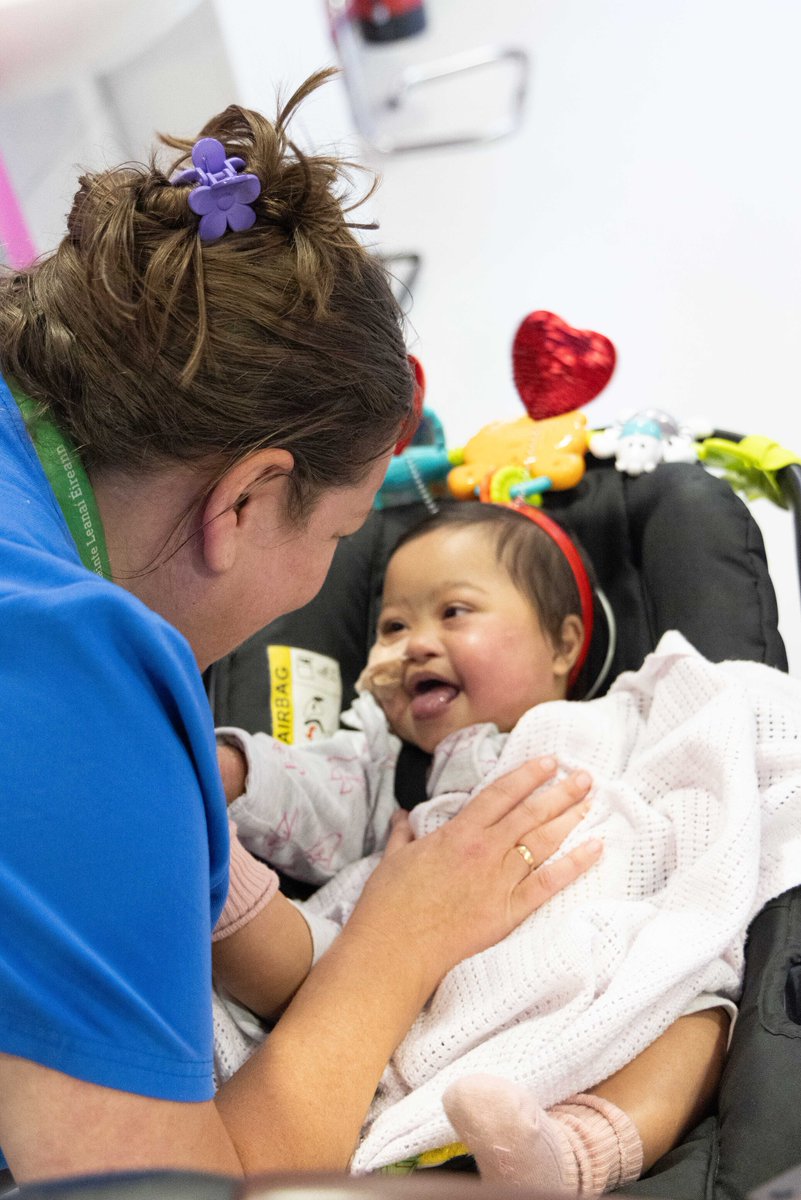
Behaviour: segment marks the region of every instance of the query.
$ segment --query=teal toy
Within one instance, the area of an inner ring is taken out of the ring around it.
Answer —
[[[378,509],[422,501],[428,505],[432,500],[432,494],[445,494],[447,473],[459,460],[458,452],[447,451],[444,431],[441,421],[431,410],[423,408],[420,423],[410,445],[401,454],[397,454],[392,458],[383,484],[377,495],[374,507]]]

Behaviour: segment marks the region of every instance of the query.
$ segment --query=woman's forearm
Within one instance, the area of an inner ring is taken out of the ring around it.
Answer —
[[[427,999],[431,984],[417,968],[405,938],[371,937],[364,928],[353,934],[346,929],[309,976],[264,1044],[218,1093],[217,1105],[246,1173],[273,1170],[344,1170],[355,1148],[359,1132],[386,1063]]]

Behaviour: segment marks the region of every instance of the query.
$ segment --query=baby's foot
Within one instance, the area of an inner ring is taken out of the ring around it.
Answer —
[[[544,1192],[569,1195],[578,1193],[578,1172],[575,1158],[559,1125],[549,1119],[546,1112],[522,1086],[504,1079],[487,1075],[476,1075],[463,1078],[450,1086],[442,1098],[448,1118],[475,1158],[482,1178],[523,1186],[533,1186]]]
[[[579,1095],[549,1110],[543,1109],[523,1086],[502,1078],[477,1074],[460,1080],[449,1087],[442,1098],[447,1116],[475,1158],[482,1178],[565,1196],[594,1196],[638,1177],[642,1164],[642,1147],[638,1132],[626,1114],[607,1101],[593,1095]]]

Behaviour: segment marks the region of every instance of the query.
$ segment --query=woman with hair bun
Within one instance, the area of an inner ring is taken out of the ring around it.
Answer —
[[[339,192],[344,167],[332,158],[303,155],[290,141],[286,127],[299,102],[322,81],[325,72],[304,83],[273,122],[235,106],[209,122],[196,143],[165,139],[181,156],[172,171],[129,165],[82,178],[61,245],[35,266],[0,280],[0,654],[5,736],[0,769],[0,1145],[16,1180],[157,1167],[227,1173],[346,1168],[382,1068],[438,982],[452,964],[492,944],[595,861],[599,848],[582,847],[542,871],[538,868],[579,820],[585,791],[574,782],[545,787],[554,764],[530,763],[483,793],[444,829],[416,843],[401,825],[343,935],[312,969],[309,928],[268,869],[230,842],[213,726],[200,672],[272,619],[309,601],[323,581],[336,544],[365,520],[395,444],[411,425],[413,384],[396,303],[381,268],[356,239]],[[253,986],[283,1015],[262,1048],[215,1094],[212,1070],[212,969],[221,987],[246,1001]],[[515,846],[536,847],[531,871]]]

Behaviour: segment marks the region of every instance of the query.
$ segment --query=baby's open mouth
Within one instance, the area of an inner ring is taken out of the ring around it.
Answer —
[[[451,701],[459,694],[460,690],[456,685],[435,677],[417,679],[412,686],[412,696],[410,706],[412,715],[417,719],[427,719],[438,716]]]

